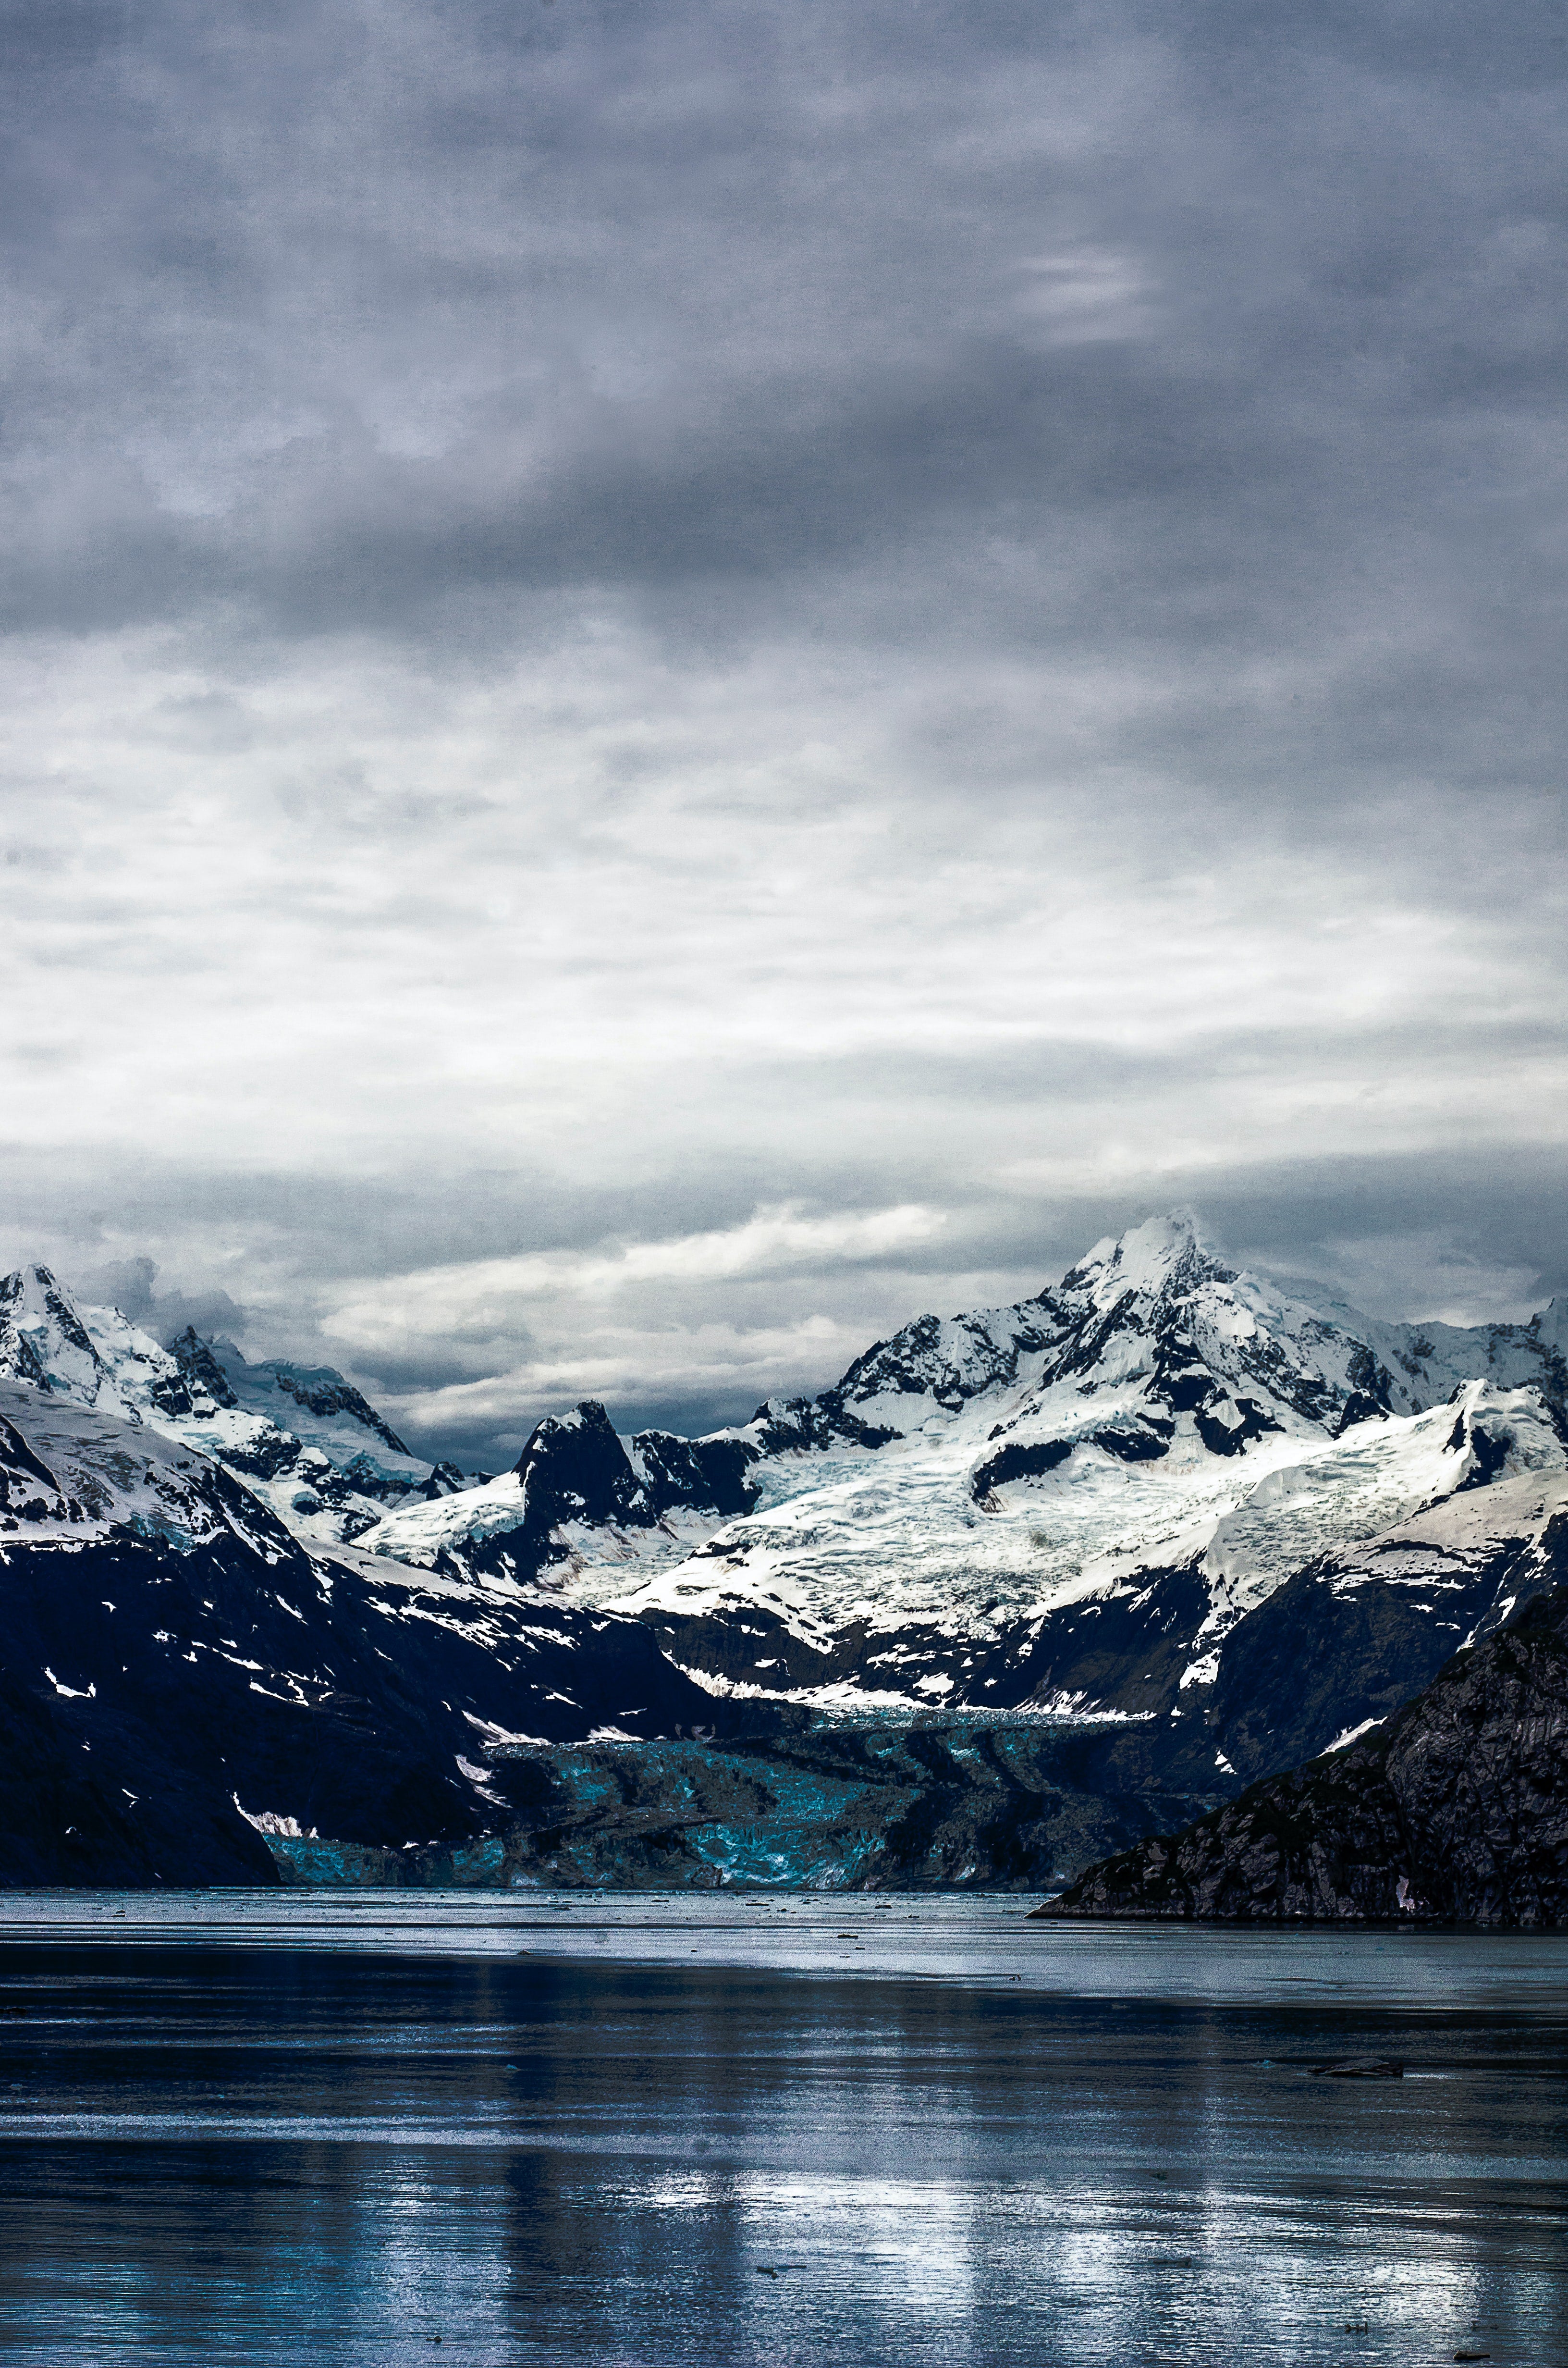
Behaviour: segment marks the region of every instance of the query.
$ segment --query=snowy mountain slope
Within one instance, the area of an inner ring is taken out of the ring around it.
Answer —
[[[192,1399],[174,1359],[148,1336],[138,1331],[118,1310],[91,1311],[104,1319],[102,1345],[92,1337],[87,1312],[45,1266],[34,1264],[0,1278],[0,1377],[26,1383],[75,1405],[94,1408],[133,1424],[144,1420],[153,1409],[175,1417],[188,1413]]]
[[[1328,1551],[1372,1539],[1433,1501],[1516,1472],[1560,1471],[1567,1460],[1534,1392],[1503,1394],[1478,1383],[1459,1406],[1366,1425],[1286,1465],[1277,1445],[1248,1466],[1228,1459],[1223,1494],[1207,1473],[1159,1478],[1087,1459],[1079,1477],[1060,1478],[1057,1507],[1035,1497],[1027,1519],[976,1519],[961,1494],[962,1459],[945,1474],[934,1457],[918,1458],[917,1486],[901,1486],[897,1450],[879,1504],[838,1484],[722,1531],[693,1557],[603,1600],[651,1620],[665,1652],[714,1684],[887,1713],[938,1704],[945,1712],[1032,1709],[1057,1716],[1162,1716],[1212,1674],[1215,1651],[1295,1570]],[[597,1593],[615,1574],[595,1568],[569,1588]]]
[[[998,1478],[1028,1476],[1028,1449],[1065,1438],[1094,1439],[1125,1461],[1157,1460],[1179,1442],[1196,1440],[1211,1454],[1239,1453],[1268,1429],[1333,1434],[1375,1414],[1421,1412],[1448,1395],[1458,1381],[1483,1376],[1562,1396],[1567,1379],[1557,1338],[1565,1315],[1554,1306],[1530,1326],[1460,1330],[1378,1325],[1314,1287],[1283,1285],[1230,1268],[1202,1242],[1190,1217],[1176,1213],[1098,1243],[1055,1287],[1019,1305],[954,1319],[922,1318],[857,1361],[837,1386],[814,1401],[771,1401],[744,1430],[768,1453],[837,1441],[872,1446],[946,1425],[972,1403],[997,1406]]]
[[[433,1466],[412,1454],[359,1393],[334,1371],[278,1363],[251,1366],[229,1342],[210,1347],[189,1329],[166,1350],[116,1309],[85,1306],[43,1266],[31,1265],[0,1280],[0,1374],[34,1386],[59,1400],[158,1430],[222,1462],[244,1479],[297,1534],[324,1544],[354,1537],[410,1495],[441,1495],[465,1484],[454,1466]]]
[[[234,1406],[326,1455],[336,1467],[362,1474],[371,1493],[403,1495],[429,1480],[433,1466],[413,1453],[365,1397],[335,1369],[309,1367],[278,1360],[251,1364],[232,1342],[220,1339],[208,1350]],[[175,1345],[174,1354],[190,1356],[207,1347],[189,1330]]]
[[[163,1542],[184,1553],[233,1537],[265,1561],[277,1556],[276,1524],[253,1495],[200,1455],[145,1424],[129,1422],[25,1384],[0,1382],[0,1559],[23,1547],[76,1549],[120,1536]]]
[[[1503,1388],[1535,1386],[1560,1416],[1568,1415],[1568,1298],[1556,1298],[1525,1324],[1495,1324],[1465,1328],[1436,1322],[1423,1325],[1388,1323],[1368,1315],[1311,1283],[1292,1283],[1288,1287],[1325,1321],[1363,1340],[1388,1378],[1390,1406],[1426,1406],[1441,1402],[1463,1381],[1486,1378]]]
[[[1098,1656],[1103,1698],[1127,1703],[1119,1717],[1015,1722],[958,1709],[879,1722],[815,1721],[810,1732],[629,1747],[608,1739],[553,1751],[502,1743],[485,1750],[500,1807],[485,1880],[658,1884],[738,1882],[880,1888],[963,1883],[1036,1889],[1128,1839],[1176,1826],[1292,1758],[1364,1740],[1468,1641],[1484,1642],[1516,1608],[1568,1574],[1568,1473],[1558,1467],[1502,1472],[1503,1427],[1540,1403],[1530,1392],[1506,1410],[1488,1384],[1472,1384],[1467,1409],[1448,1408],[1403,1433],[1414,1463],[1447,1455],[1442,1499],[1370,1540],[1312,1562],[1241,1618],[1198,1670],[1173,1628],[1180,1577],[1078,1607],[1079,1631],[1019,1640],[1020,1655]],[[437,1884],[474,1878],[471,1853],[414,1852],[404,1879]],[[342,1854],[286,1841],[276,1845],[290,1866],[341,1878]],[[386,1859],[362,1856],[347,1868],[367,1882],[398,1878]],[[1517,1442],[1525,1456],[1547,1447],[1540,1433]]]
[[[0,1383],[0,1708],[9,1706],[0,1729],[0,1881],[254,1881],[270,1874],[271,1858],[254,1845],[268,1820],[376,1845],[478,1837],[496,1813],[484,1748],[503,1738],[570,1739],[730,1728],[738,1723],[662,1658],[646,1624],[574,1607],[504,1579],[458,1586],[347,1548],[307,1550],[250,1490],[220,1465],[155,1431],[28,1383]]]
[[[498,1805],[493,1836],[482,1846],[392,1855],[275,1839],[280,1862],[304,1879],[703,1886],[731,1883],[881,1889],[971,1884],[1037,1891],[1109,1850],[1177,1827],[1240,1793],[1248,1778],[1301,1751],[1372,1745],[1409,1692],[1427,1683],[1469,1637],[1483,1645],[1521,1600],[1543,1597],[1568,1573],[1568,1474],[1557,1470],[1483,1480],[1479,1458],[1463,1485],[1426,1513],[1289,1581],[1226,1637],[1212,1689],[1182,1689],[1166,1711],[1093,1723],[1013,1723],[957,1713],[878,1723],[814,1722],[809,1732],[631,1746],[607,1739],[554,1750],[502,1742],[484,1749]]]
[[[1457,1651],[1493,1635],[1521,1605],[1568,1577],[1568,1473],[1558,1466],[1539,1466],[1467,1486],[1368,1541],[1310,1561],[1230,1633],[1215,1658],[1212,1683],[1187,1687],[1178,1702],[1192,1738],[1245,1781],[1352,1740],[1391,1714]]]
[[[515,1473],[461,1498],[396,1509],[363,1538],[367,1550],[457,1576],[493,1568],[547,1580],[570,1599],[648,1619],[670,1656],[714,1686],[860,1711],[1026,1705],[1087,1715],[1149,1706],[1304,1562],[1386,1531],[1431,1502],[1503,1474],[1562,1466],[1558,1315],[1473,1335],[1476,1363],[1528,1376],[1528,1386],[1453,1385],[1468,1337],[1369,1324],[1305,1286],[1281,1286],[1227,1267],[1178,1215],[1099,1244],[1053,1288],[1017,1306],[952,1319],[925,1317],[867,1353],[820,1399],[768,1402],[748,1424],[690,1445],[692,1458],[729,1455],[722,1481],[654,1496],[640,1483],[645,1443],[617,1441],[600,1407],[538,1427]],[[1129,1692],[1128,1660],[1151,1660],[1149,1697]]]

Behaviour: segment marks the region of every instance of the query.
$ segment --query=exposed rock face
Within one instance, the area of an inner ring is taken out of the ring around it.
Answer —
[[[667,1431],[653,1430],[638,1433],[631,1442],[631,1461],[643,1482],[655,1517],[685,1507],[727,1519],[753,1510],[760,1492],[749,1474],[759,1459],[754,1447],[744,1440],[723,1436],[690,1440]]]
[[[538,1425],[527,1442],[516,1468],[521,1485],[522,1516],[516,1542],[525,1555],[530,1549],[547,1555],[552,1533],[565,1521],[647,1525],[654,1519],[652,1507],[602,1405],[586,1400],[563,1417],[549,1417]]]
[[[1460,1653],[1377,1735],[1253,1786],[1237,1800],[1174,1836],[1154,1838],[1091,1869],[1037,1916],[1171,1918],[1241,1920],[1437,1921],[1531,1927],[1568,1926],[1568,1585],[1537,1598],[1490,1641]]]
[[[564,1534],[575,1526],[649,1528],[673,1509],[696,1509],[719,1517],[743,1513],[754,1504],[758,1491],[747,1479],[748,1468],[759,1459],[749,1442],[725,1437],[690,1440],[663,1430],[639,1433],[624,1447],[601,1403],[587,1399],[563,1417],[544,1418],[530,1435],[514,1469],[521,1485],[521,1512],[512,1542],[523,1563],[535,1554],[541,1565],[568,1552]]]
[[[239,1402],[216,1355],[191,1326],[169,1343],[169,1351],[187,1383],[192,1399],[208,1401],[216,1408],[233,1409]]]

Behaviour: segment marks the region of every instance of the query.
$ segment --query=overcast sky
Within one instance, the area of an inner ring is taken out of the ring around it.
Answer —
[[[1330,1278],[1384,1314],[1516,1316],[1565,1283],[1563,800],[1568,23],[1558,5],[1051,6],[1045,0],[701,6],[701,0],[4,1],[5,567],[0,573],[1,1257],[40,1256],[165,1332],[189,1315],[245,1346],[346,1366],[426,1449],[494,1463],[545,1409],[596,1394],[622,1423],[742,1417],[770,1389],[819,1386],[897,1322],[1033,1290],[1102,1233],[1185,1201],[1237,1256]]]

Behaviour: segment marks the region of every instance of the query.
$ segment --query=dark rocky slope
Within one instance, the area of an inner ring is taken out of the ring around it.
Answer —
[[[1537,1598],[1491,1640],[1456,1655],[1430,1686],[1374,1736],[1285,1775],[1266,1780],[1178,1834],[1153,1838],[1090,1869],[1061,1896],[1033,1912],[1046,1917],[1433,1922],[1521,1927],[1568,1926],[1568,1585]]]
[[[569,1742],[605,1728],[630,1736],[778,1725],[791,1713],[717,1703],[663,1658],[644,1624],[507,1589],[455,1591],[437,1578],[342,1549],[313,1554],[225,1469],[154,1434],[19,1385],[0,1386],[0,1884],[204,1884],[276,1881],[275,1862],[257,1826],[312,1828],[363,1845],[458,1844],[483,1833],[507,1805],[490,1782],[484,1744],[517,1735]]]
[[[1347,1732],[1389,1718],[1437,1676],[1461,1644],[1478,1644],[1495,1633],[1519,1607],[1568,1576],[1568,1512],[1556,1474],[1502,1480],[1440,1502],[1377,1538],[1311,1562],[1244,1618],[1223,1640],[1211,1688],[1192,1688],[1176,1697],[1185,1714],[1172,1725],[1172,1744],[1180,1733],[1189,1757],[1175,1749],[1171,1766],[1189,1783],[1205,1758],[1233,1770],[1239,1786],[1323,1753]]]
[[[0,1887],[96,1884],[143,1889],[162,1884],[267,1884],[278,1880],[268,1846],[217,1786],[197,1784],[168,1761],[160,1736],[143,1719],[120,1712],[112,1747],[94,1755],[67,1699],[53,1699],[9,1669],[0,1669]]]

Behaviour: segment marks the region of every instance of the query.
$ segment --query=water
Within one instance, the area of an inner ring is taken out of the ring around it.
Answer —
[[[0,2351],[17,2362],[560,2362],[607,2368],[977,2368],[1449,2362],[1460,2350],[1510,2362],[1568,2363],[1568,1940],[1545,1936],[1256,1933],[1028,1925],[1017,1898],[218,1895],[12,1895],[0,1902]],[[1404,2059],[1401,2081],[1314,2078],[1312,2066],[1354,2053]]]

